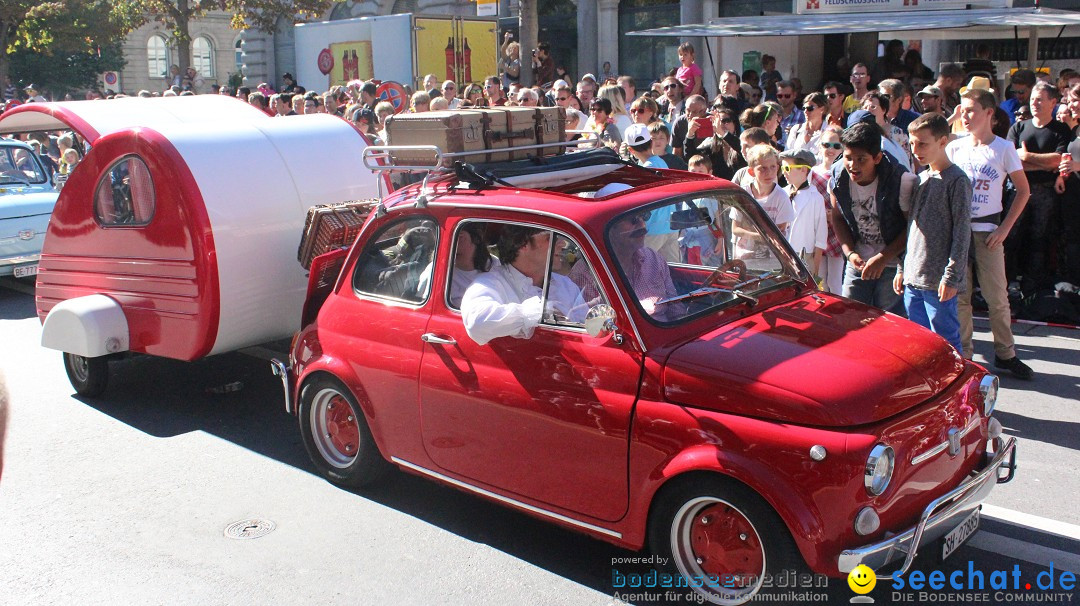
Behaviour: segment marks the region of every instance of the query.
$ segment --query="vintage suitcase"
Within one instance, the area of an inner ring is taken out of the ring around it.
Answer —
[[[338,248],[351,245],[358,235],[368,216],[378,203],[377,199],[351,201],[335,204],[314,206],[308,210],[301,241],[298,251],[298,260],[305,269],[310,269],[313,258]]]
[[[483,133],[482,115],[478,112],[466,111],[436,111],[417,113],[405,113],[389,116],[386,125],[388,145],[392,146],[415,145],[437,145],[444,153],[471,152],[482,152],[485,148]],[[430,153],[395,150],[390,153],[393,163],[397,165],[410,165],[423,166],[430,165],[433,159]],[[480,155],[454,159],[470,162],[485,162],[485,155]],[[453,161],[447,161],[445,165],[450,166]]]
[[[485,122],[485,142],[489,150],[496,150],[501,148],[559,142],[565,140],[565,110],[560,107],[500,107],[481,110],[469,110],[483,112],[487,118]],[[565,152],[565,147],[550,147],[548,148],[489,154],[484,162],[500,162],[538,156],[561,154]]]
[[[499,153],[497,150],[512,147],[535,145],[537,140],[537,113],[534,108],[514,107],[500,108],[469,108],[467,111],[482,115],[484,144],[487,149],[493,152],[473,162],[502,162],[540,155],[539,150],[524,150]]]

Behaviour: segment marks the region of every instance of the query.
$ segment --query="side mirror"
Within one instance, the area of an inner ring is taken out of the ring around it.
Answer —
[[[609,305],[605,304],[600,304],[591,307],[587,314],[584,322],[587,333],[594,338],[605,336],[614,332],[617,330],[614,319],[615,315],[613,308]]]

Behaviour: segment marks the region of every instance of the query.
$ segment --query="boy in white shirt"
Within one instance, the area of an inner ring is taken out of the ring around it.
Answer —
[[[778,154],[772,146],[767,144],[757,144],[747,151],[748,174],[752,178],[743,186],[755,199],[785,237],[791,224],[795,217],[791,202],[787,194],[777,183],[779,164]],[[742,214],[737,208],[732,208],[732,231],[736,237],[735,248],[735,256],[744,259],[764,259],[769,257],[771,253],[768,244],[762,240],[757,230]]]
[[[786,190],[793,208],[794,216],[787,240],[811,270],[816,282],[819,276],[824,251],[827,244],[828,225],[823,196],[809,182],[809,174],[815,163],[815,156],[808,150],[799,149],[781,152],[782,168],[788,183]]]

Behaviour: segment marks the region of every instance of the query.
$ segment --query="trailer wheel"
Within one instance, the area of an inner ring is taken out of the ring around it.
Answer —
[[[337,379],[327,375],[319,375],[306,382],[300,393],[299,418],[302,437],[310,458],[321,475],[334,484],[349,487],[360,487],[374,483],[381,479],[391,467],[380,452],[374,440],[363,413],[351,391]]]
[[[86,357],[65,352],[63,356],[65,369],[70,382],[77,394],[84,397],[93,398],[101,396],[105,392],[108,382],[109,374],[108,357]]]

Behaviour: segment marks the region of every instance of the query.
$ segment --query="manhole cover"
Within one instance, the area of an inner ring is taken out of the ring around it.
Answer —
[[[272,520],[258,519],[249,519],[235,522],[228,525],[224,531],[224,536],[234,539],[253,539],[258,538],[270,533],[276,528],[276,524]]]

